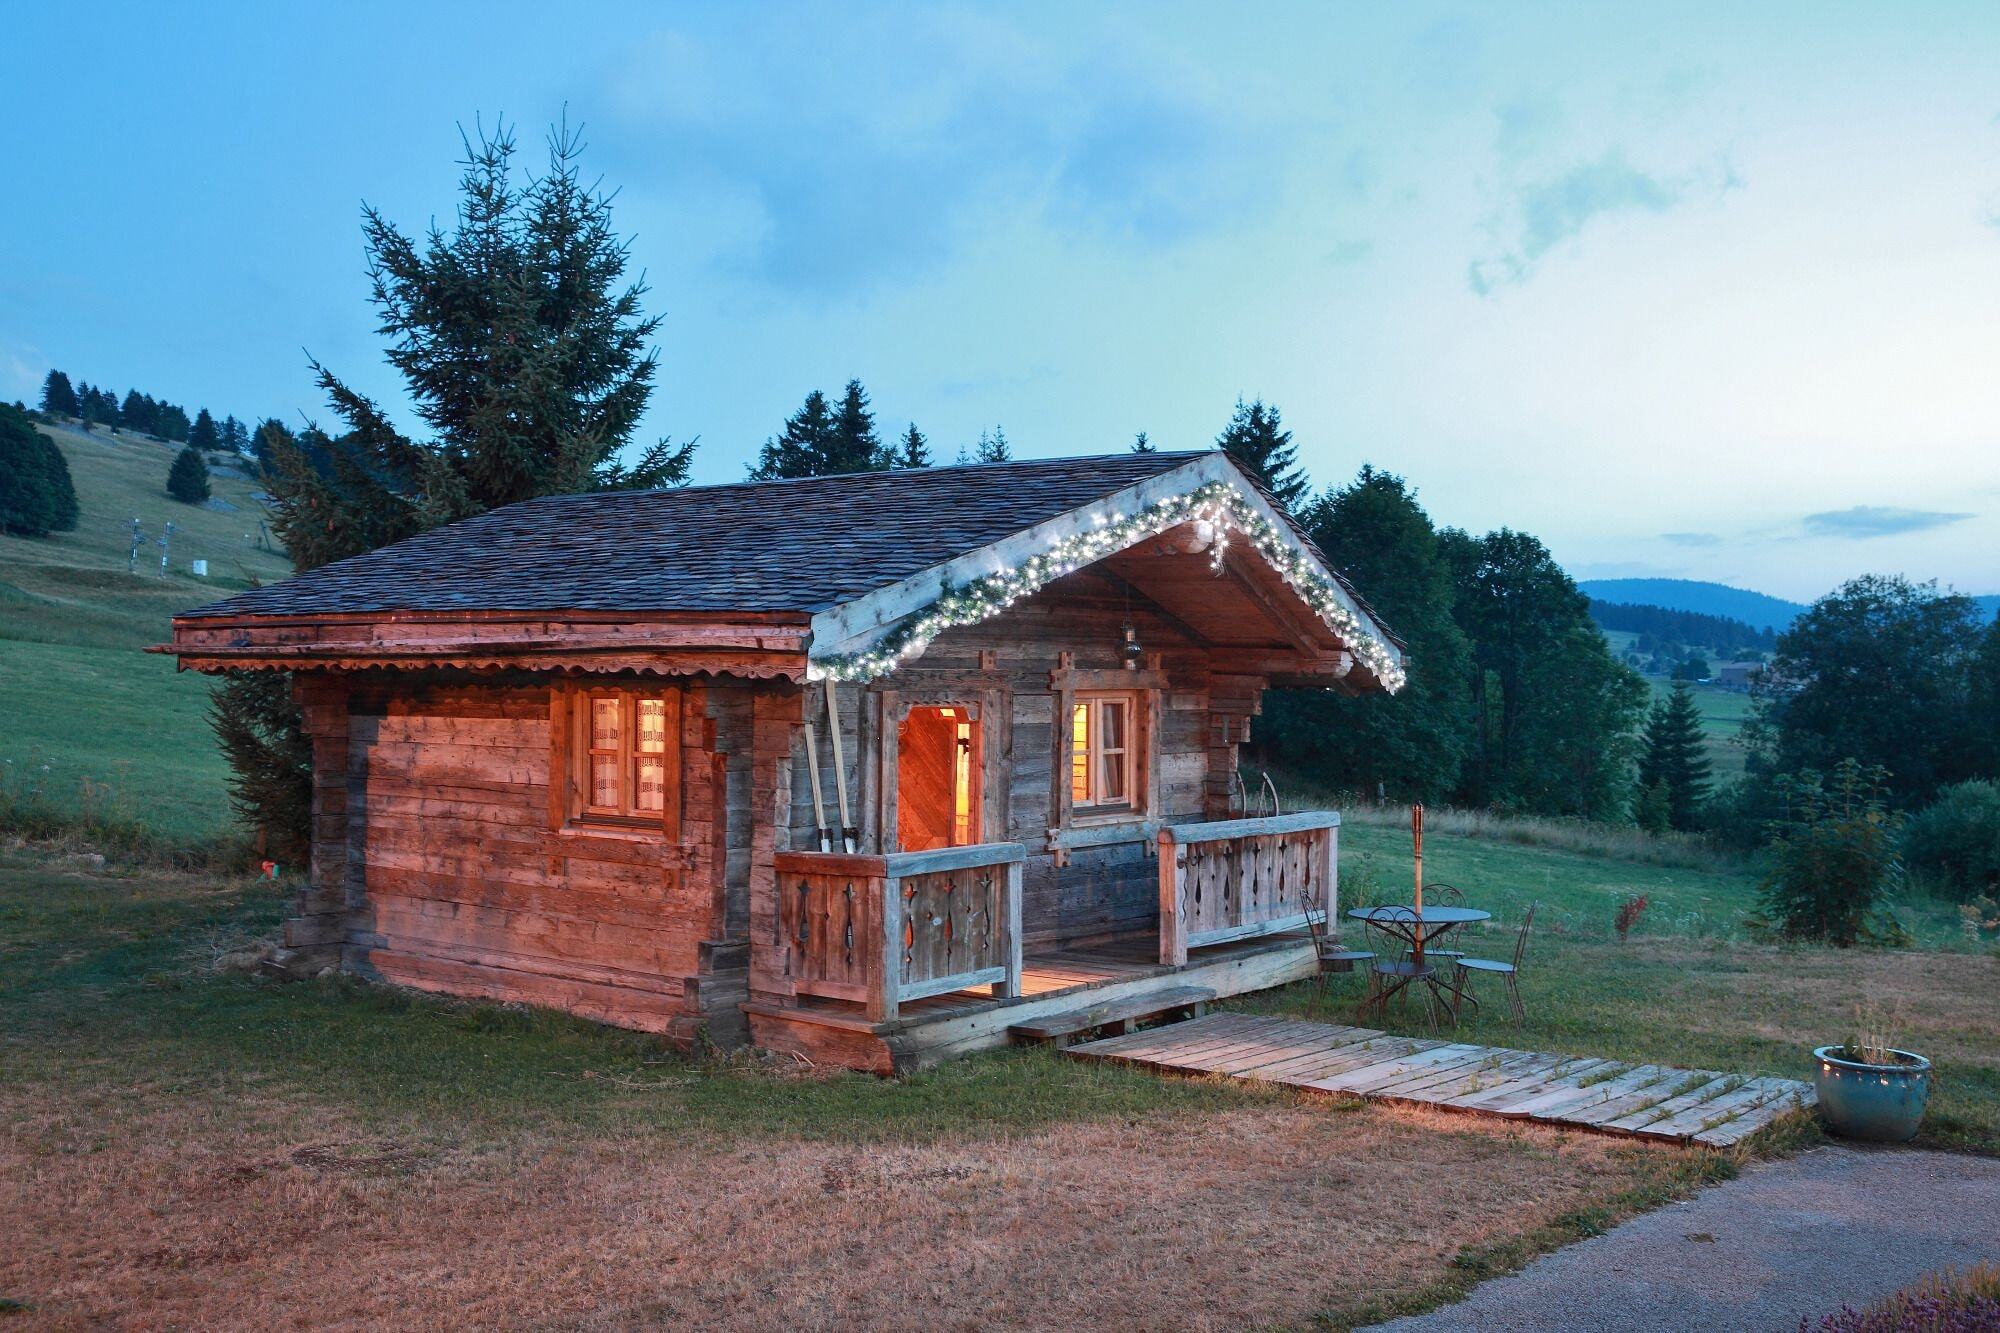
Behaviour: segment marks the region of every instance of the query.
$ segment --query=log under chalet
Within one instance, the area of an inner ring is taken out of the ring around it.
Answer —
[[[517,504],[177,616],[168,650],[189,670],[289,672],[313,746],[313,836],[309,880],[286,927],[281,962],[296,973],[342,970],[426,991],[548,1006],[691,1043],[754,1045],[888,1074],[1039,1031],[1282,984],[1315,970],[1308,917],[1335,913],[1337,812],[1246,810],[1237,762],[1268,686],[1394,691],[1403,681],[1402,647],[1292,521],[1224,454],[1161,452],[543,499]]]

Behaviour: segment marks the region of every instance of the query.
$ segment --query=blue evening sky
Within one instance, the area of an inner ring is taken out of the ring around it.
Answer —
[[[1261,5],[57,5],[4,0],[7,72],[0,80],[0,396],[32,398],[47,367],[241,416],[317,414],[306,351],[392,404],[399,399],[367,307],[357,210],[365,198],[412,231],[452,209],[459,124],[505,114],[531,148],[561,111],[587,125],[587,167],[621,190],[616,216],[666,318],[650,433],[702,437],[699,480],[732,480],[809,389],[864,379],[887,433],[914,417],[944,457],[998,423],[1022,456],[1121,450],[1140,429],[1165,448],[1206,446],[1240,394],[1280,404],[1316,481],[1338,482],[1366,460],[1408,475],[1439,522],[1533,530],[1579,575],[1716,578],[1802,598],[1867,569],[2000,590],[2000,13],[1992,5],[1427,6]]]

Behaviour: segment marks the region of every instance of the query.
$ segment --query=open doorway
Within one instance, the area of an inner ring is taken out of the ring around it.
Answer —
[[[899,727],[897,763],[897,845],[906,852],[976,844],[981,841],[981,725],[965,706],[927,706],[912,708]]]

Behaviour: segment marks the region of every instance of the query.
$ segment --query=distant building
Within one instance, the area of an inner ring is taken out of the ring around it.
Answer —
[[[1766,670],[1766,664],[1756,660],[1722,662],[1713,667],[1710,679],[1712,684],[1725,689],[1747,692]]]

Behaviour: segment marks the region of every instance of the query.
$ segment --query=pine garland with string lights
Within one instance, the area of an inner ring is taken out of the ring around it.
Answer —
[[[810,665],[813,679],[862,680],[883,676],[922,653],[941,632],[990,619],[1060,577],[1183,523],[1204,521],[1214,526],[1211,565],[1220,574],[1231,531],[1242,534],[1350,647],[1356,658],[1393,694],[1406,682],[1399,655],[1355,610],[1341,586],[1320,573],[1311,557],[1294,545],[1285,530],[1262,516],[1240,491],[1224,482],[1212,482],[1186,494],[1156,503],[1133,515],[1098,516],[1097,527],[1062,539],[1018,564],[960,586],[947,587],[941,597],[920,615],[899,626],[875,646],[861,652],[815,659]]]

